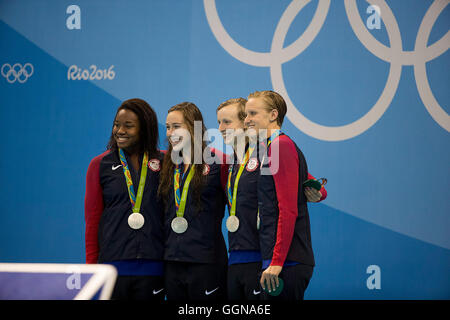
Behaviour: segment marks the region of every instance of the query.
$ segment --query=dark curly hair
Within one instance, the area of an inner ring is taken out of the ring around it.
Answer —
[[[139,120],[140,129],[139,136],[139,145],[138,149],[139,153],[147,152],[150,158],[158,156],[158,146],[159,136],[157,115],[150,105],[142,99],[135,98],[124,101],[119,107],[114,118],[115,120],[119,111],[124,109],[129,110],[135,113]],[[107,147],[108,150],[116,151],[118,148],[112,132]],[[114,121],[113,122],[113,128],[114,126]]]

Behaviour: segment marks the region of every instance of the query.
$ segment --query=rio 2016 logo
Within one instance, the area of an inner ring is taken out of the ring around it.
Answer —
[[[68,80],[113,80],[115,77],[114,64],[107,69],[100,69],[95,65],[91,65],[88,69],[84,69],[80,68],[76,65],[71,65],[68,69],[67,76]]]
[[[415,79],[420,97],[426,109],[434,120],[444,129],[450,133],[450,117],[434,97],[429,84],[426,72],[426,63],[440,56],[450,48],[450,31],[433,44],[428,46],[428,42],[432,28],[441,13],[450,2],[449,0],[435,0],[428,9],[420,25],[416,39],[414,51],[404,51],[402,47],[402,40],[398,24],[394,15],[384,0],[366,0],[370,5],[377,9],[376,19],[381,16],[386,28],[391,47],[387,47],[374,38],[359,15],[356,0],[344,0],[345,10],[351,26],[357,38],[370,52],[380,59],[390,64],[389,75],[382,93],[376,102],[366,114],[354,122],[340,126],[324,126],[310,120],[304,116],[291,100],[285,86],[282,71],[282,65],[298,56],[309,46],[319,33],[327,16],[331,0],[320,0],[311,22],[302,35],[295,41],[287,47],[283,47],[285,38],[294,19],[311,0],[293,0],[288,6],[282,15],[274,32],[270,52],[256,52],[243,47],[232,39],[222,24],[216,8],[215,0],[204,0],[204,7],[208,23],[216,39],[230,55],[242,62],[254,66],[269,67],[273,89],[282,95],[285,99],[288,107],[287,116],[292,123],[300,130],[314,138],[327,141],[340,141],[353,138],[361,134],[373,126],[383,115],[391,103],[399,84],[403,66],[413,65]]]

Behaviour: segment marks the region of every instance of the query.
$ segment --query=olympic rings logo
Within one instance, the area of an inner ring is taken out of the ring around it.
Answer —
[[[17,81],[20,83],[23,83],[27,81],[29,77],[31,77],[34,72],[34,68],[32,64],[30,63],[26,63],[23,67],[21,64],[17,63],[12,66],[10,64],[6,63],[2,66],[1,70],[1,74],[9,83],[13,83]]]
[[[270,52],[256,52],[243,47],[232,39],[223,26],[217,12],[215,0],[204,0],[204,7],[208,23],[216,39],[229,54],[240,61],[250,65],[269,67],[273,89],[285,98],[288,107],[287,116],[292,123],[301,131],[317,139],[328,141],[340,141],[356,137],[370,128],[381,118],[391,103],[399,84],[403,66],[412,65],[419,95],[425,107],[431,116],[441,127],[450,133],[450,115],[439,105],[432,92],[426,74],[426,62],[434,59],[446,52],[450,47],[450,31],[432,45],[427,46],[431,31],[440,14],[450,2],[450,0],[435,0],[428,9],[420,25],[416,39],[414,51],[404,51],[402,47],[402,40],[398,24],[390,8],[384,0],[366,0],[369,4],[378,6],[383,14],[382,18],[386,27],[391,48],[386,46],[375,39],[367,29],[358,11],[356,0],[345,0],[345,10],[351,26],[356,36],[367,49],[378,58],[390,63],[389,73],[385,87],[377,101],[366,114],[354,122],[340,126],[326,126],[318,124],[308,119],[298,110],[290,99],[283,80],[282,65],[301,54],[317,36],[321,29],[327,16],[331,0],[320,0],[311,22],[302,35],[294,42],[287,47],[283,47],[284,41],[291,24],[300,11],[308,4],[311,0],[293,0],[283,13],[273,35]]]

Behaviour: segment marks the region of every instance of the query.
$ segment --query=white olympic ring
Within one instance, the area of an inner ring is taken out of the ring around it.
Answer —
[[[34,68],[32,64],[30,63],[26,63],[23,67],[21,64],[17,63],[12,66],[10,64],[6,63],[2,66],[1,70],[1,74],[9,83],[13,83],[17,80],[20,84],[26,82],[29,77],[31,77],[34,72]]]
[[[434,59],[446,52],[450,47],[450,31],[432,45],[426,46],[432,29],[440,14],[450,2],[450,0],[435,0],[427,11],[420,26],[416,39],[414,51],[403,51],[401,36],[397,21],[390,8],[384,0],[365,0],[370,4],[378,6],[383,14],[382,18],[386,27],[391,47],[387,47],[374,38],[367,29],[359,14],[355,0],[345,0],[345,10],[351,26],[355,34],[362,44],[374,55],[390,64],[389,74],[385,87],[378,100],[366,114],[359,119],[349,124],[341,126],[323,126],[309,120],[298,110],[290,99],[284,84],[282,72],[282,64],[291,60],[303,52],[317,36],[321,29],[327,16],[331,0],[319,0],[318,6],[310,24],[299,38],[287,47],[283,47],[284,40],[292,22],[301,10],[308,4],[311,0],[293,0],[286,9],[280,19],[273,35],[270,52],[257,52],[246,49],[234,41],[226,31],[221,22],[216,9],[215,0],[204,0],[204,7],[208,23],[216,39],[227,52],[235,58],[249,65],[269,67],[273,88],[285,98],[288,108],[287,117],[298,129],[315,138],[327,141],[339,141],[352,138],[364,132],[373,126],[382,116],[389,106],[397,90],[404,65],[413,65],[417,88],[422,101],[430,115],[441,127],[450,132],[450,116],[444,111],[435,98],[430,88],[426,74],[426,62]]]

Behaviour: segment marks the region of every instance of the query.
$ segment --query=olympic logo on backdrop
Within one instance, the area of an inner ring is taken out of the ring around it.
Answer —
[[[425,107],[431,116],[441,127],[450,133],[450,116],[438,103],[431,90],[426,73],[426,62],[435,59],[447,51],[450,47],[450,31],[432,45],[428,46],[428,40],[432,29],[440,14],[450,2],[450,0],[435,0],[428,9],[420,25],[416,38],[414,51],[404,51],[402,47],[402,40],[397,21],[390,8],[384,0],[365,0],[370,4],[379,7],[387,32],[391,47],[386,46],[375,39],[367,29],[359,14],[355,0],[345,0],[345,10],[351,26],[355,34],[362,44],[374,55],[390,64],[389,74],[384,89],[377,101],[366,114],[354,122],[340,126],[326,126],[318,124],[308,119],[299,111],[291,100],[285,87],[282,71],[282,64],[287,62],[301,54],[317,36],[321,29],[327,16],[331,0],[320,0],[311,22],[302,35],[295,41],[287,47],[283,47],[284,40],[292,22],[301,10],[308,4],[311,0],[293,0],[283,13],[273,35],[270,52],[256,52],[243,47],[232,39],[223,26],[217,12],[215,0],[204,0],[204,7],[208,23],[216,39],[229,54],[240,61],[250,65],[269,67],[273,89],[284,97],[288,106],[287,117],[298,129],[315,138],[328,141],[340,141],[356,137],[371,128],[383,115],[391,103],[399,84],[403,66],[412,65],[419,95]]]
[[[10,64],[6,63],[2,65],[1,70],[1,74],[9,83],[13,83],[17,81],[20,83],[23,83],[27,81],[29,77],[31,77],[34,72],[34,68],[32,64],[31,63],[27,63],[23,66],[19,63],[17,63],[12,66]]]

